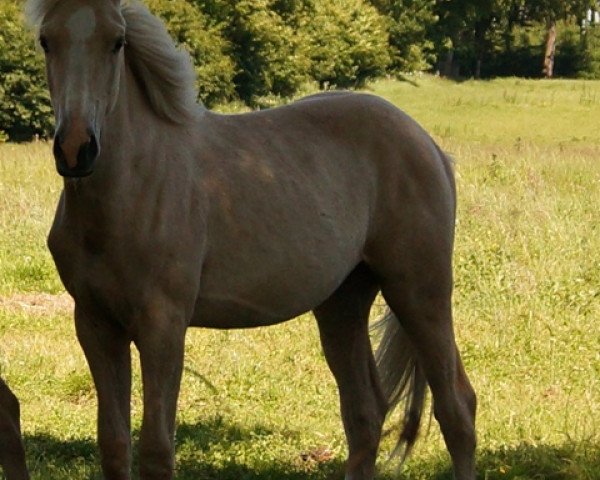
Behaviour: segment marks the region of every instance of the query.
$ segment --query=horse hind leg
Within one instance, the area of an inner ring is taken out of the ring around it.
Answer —
[[[371,480],[374,475],[376,455],[379,444],[383,422],[387,411],[387,406],[381,390],[369,338],[368,318],[371,305],[378,290],[374,277],[364,265],[359,265],[331,297],[314,310],[326,359],[338,385],[342,418],[349,448],[349,455],[346,467],[346,480]]]
[[[8,480],[27,480],[29,477],[26,466],[24,449],[21,438],[20,423],[20,409],[18,400],[0,377],[0,463]]]
[[[434,277],[427,275],[418,278],[414,277],[409,281],[383,282],[382,293],[394,315],[390,316],[389,321],[399,321],[401,325],[400,334],[404,346],[410,345],[413,350],[414,379],[417,385],[421,383],[418,376],[425,376],[433,394],[434,414],[440,425],[444,439],[452,459],[456,480],[475,480],[475,464],[474,455],[476,440],[474,424],[475,420],[476,401],[475,394],[467,377],[456,346],[453,330],[451,308],[451,282],[448,278],[438,277],[434,285],[428,285],[419,279]],[[406,441],[408,448],[416,437],[424,393],[422,389],[416,396],[409,397],[408,413],[401,441]],[[411,407],[410,402],[416,398],[416,402]]]

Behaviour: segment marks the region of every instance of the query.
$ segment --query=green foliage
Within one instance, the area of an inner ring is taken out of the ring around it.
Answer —
[[[307,73],[309,62],[303,47],[301,39],[273,7],[274,0],[243,0],[234,2],[228,27],[228,35],[234,46],[234,55],[240,70],[236,78],[238,93],[243,100],[250,101],[257,97],[272,94],[280,96],[290,96],[309,78]]]
[[[387,26],[385,20],[373,7],[361,0],[342,0],[335,2],[308,0],[196,0],[196,4],[206,13],[225,23],[224,31],[230,44],[239,72],[235,80],[238,93],[246,102],[253,103],[262,97],[273,95],[287,97],[298,91],[306,82],[315,81],[324,86],[350,87],[363,84],[367,79],[382,75],[390,63],[387,40]]]
[[[593,49],[585,44],[593,45],[593,41],[587,42],[585,37],[586,29],[582,28],[588,9],[598,8],[595,0],[461,0],[455,1],[437,0],[435,10],[441,20],[431,38],[435,41],[441,73],[445,75],[459,77],[484,77],[510,75],[541,76],[548,31],[553,24],[557,26],[557,36],[555,58],[555,75],[560,76],[593,76]],[[529,39],[525,42],[521,42],[524,31]]]
[[[586,30],[580,43],[580,49],[579,62],[576,67],[577,75],[583,78],[597,79],[600,78],[600,25],[592,25]]]
[[[523,5],[524,14],[531,20],[538,21],[545,23],[549,21],[555,21],[561,19],[565,19],[570,15],[583,16],[587,9],[592,9],[597,7],[597,0],[527,0]]]
[[[596,78],[600,76],[600,36],[597,26],[584,23],[587,9],[596,4],[592,0],[337,0],[333,2],[324,0],[142,0],[164,20],[173,38],[191,53],[198,78],[199,99],[210,107],[241,101],[252,108],[273,104],[304,91],[315,83],[324,88],[345,88],[363,85],[368,79],[437,68],[442,75],[457,77],[487,77],[516,75],[533,77],[541,75],[545,38],[549,24],[556,22],[558,31],[555,70],[557,76]],[[50,99],[46,88],[43,60],[36,52],[33,35],[22,26],[21,0],[4,0],[0,5],[0,141],[29,139],[36,135],[49,136],[53,130]]]
[[[541,24],[535,23],[531,25],[515,27],[511,36],[510,49],[498,49],[488,54],[481,70],[482,77],[501,76],[539,77],[542,69],[542,61],[545,44],[546,27]],[[554,70],[555,76],[570,78],[576,77],[587,78],[600,78],[600,27],[590,26],[582,33],[581,27],[575,24],[569,19],[556,22],[557,39]],[[467,75],[472,74],[472,70],[466,65],[461,71]]]
[[[360,0],[342,0],[334,2],[315,2],[304,9],[300,21],[300,27],[308,39],[308,55],[311,61],[310,76],[321,85],[341,87],[360,86],[367,80],[383,75],[391,60],[388,51],[387,32],[385,18],[378,14],[376,9]]]
[[[147,0],[148,7],[165,21],[170,35],[192,55],[198,80],[198,87],[200,100],[209,106],[234,99],[235,93],[235,88],[233,80],[235,73],[235,66],[229,54],[231,46],[222,35],[222,26],[216,23],[200,10],[194,7],[185,0]]]
[[[0,139],[7,137],[14,139],[28,139],[34,135],[49,136],[53,129],[50,100],[46,85],[43,61],[36,52],[33,37],[30,33],[24,30],[20,7],[11,1],[0,4]]]
[[[433,42],[430,37],[431,32],[438,20],[434,12],[435,0],[370,0],[372,4],[376,6],[378,10],[388,17],[389,43],[392,53],[392,62],[390,66],[391,70],[401,72],[409,72],[424,71],[431,67],[435,59]]]

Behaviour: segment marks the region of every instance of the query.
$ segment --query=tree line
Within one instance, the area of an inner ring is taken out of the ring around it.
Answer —
[[[171,34],[193,57],[198,78],[199,100],[210,106],[239,100],[253,107],[268,105],[276,99],[293,95],[310,85],[322,88],[357,88],[371,79],[383,76],[404,76],[418,72],[434,72],[453,78],[484,78],[506,75],[534,77],[575,76],[600,77],[600,28],[596,29],[598,0],[144,0],[150,9],[164,19]],[[27,140],[34,135],[49,136],[52,130],[51,108],[44,78],[43,60],[36,48],[34,39],[23,24],[21,0],[3,0],[0,10],[0,139]]]

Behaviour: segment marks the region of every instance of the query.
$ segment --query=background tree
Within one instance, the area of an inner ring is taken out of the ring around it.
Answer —
[[[563,73],[572,74],[584,64],[575,57],[583,55],[581,48],[573,47],[573,36],[570,31],[579,29],[588,9],[597,4],[594,0],[437,0],[435,10],[440,20],[433,35],[438,53],[440,73],[449,76],[472,76],[476,77],[503,74],[539,76],[541,69],[548,78],[555,72],[555,59],[558,54],[557,43],[561,35],[557,23],[561,22],[562,35],[567,42],[561,56],[571,62],[568,68],[562,69]],[[540,54],[544,58],[540,69],[532,68],[532,55],[539,55],[532,51],[536,49],[538,40],[530,38],[526,43],[515,44],[515,32],[527,37],[527,32],[538,32],[544,32],[544,38],[539,38]]]
[[[44,65],[36,49],[33,37],[24,29],[20,7],[16,2],[9,0],[0,6],[0,139],[5,136],[17,140],[24,140],[36,135],[47,136],[53,131],[52,110],[45,79]]]
[[[397,72],[415,72],[427,70],[432,67],[435,60],[434,43],[431,39],[431,35],[437,24],[438,18],[435,12],[435,0],[369,0],[388,20],[388,30],[391,59],[390,70]]]
[[[546,37],[542,69],[543,75],[547,78],[553,77],[554,71],[554,60],[556,48],[556,25],[557,19],[566,17],[569,10],[569,2],[562,0],[530,0],[525,4],[527,17],[544,23],[546,27]]]
[[[194,62],[200,101],[210,106],[233,99],[236,94],[235,90],[234,77],[236,73],[236,67],[230,55],[231,45],[223,36],[223,25],[216,20],[211,18],[185,0],[145,0],[148,7],[164,20],[172,37],[189,52]]]
[[[340,0],[335,2],[315,2],[303,9],[298,26],[301,34],[307,43],[307,54],[310,61],[310,76],[322,86],[342,88],[362,86],[367,80],[384,75],[391,61],[388,43],[388,32],[385,17],[381,16],[374,7],[359,0]]]
[[[502,24],[504,16],[511,2],[507,0],[436,0],[435,11],[439,19],[436,32],[434,36],[440,60],[439,68],[442,75],[454,77],[464,75],[480,78],[484,60],[495,48],[497,41],[496,35]]]
[[[546,76],[600,78],[600,26],[586,18],[589,9],[598,9],[598,0],[337,0],[333,2],[325,0],[144,0],[151,10],[163,18],[171,34],[192,56],[198,78],[199,99],[209,106],[240,99],[251,107],[270,105],[303,90],[305,85],[316,84],[323,88],[360,86],[370,79],[385,75],[401,75],[408,72],[437,71],[447,76],[485,78],[504,75],[539,77],[543,71]],[[50,103],[45,82],[43,59],[36,51],[33,35],[24,27],[21,12],[22,0],[0,0],[0,139],[27,140],[35,135],[50,136],[53,128]]]

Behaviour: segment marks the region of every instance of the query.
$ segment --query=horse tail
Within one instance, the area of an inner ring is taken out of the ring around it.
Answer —
[[[392,413],[400,403],[404,403],[404,417],[401,432],[395,448],[392,453],[392,457],[399,456],[402,463],[409,454],[416,440],[419,431],[427,388],[427,380],[417,359],[415,350],[407,334],[402,327],[400,322],[389,308],[381,319],[372,328],[379,334],[380,342],[375,354],[376,362],[382,389],[388,404],[388,416]]]

